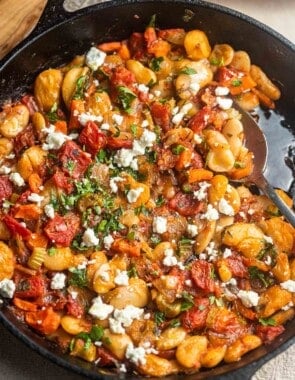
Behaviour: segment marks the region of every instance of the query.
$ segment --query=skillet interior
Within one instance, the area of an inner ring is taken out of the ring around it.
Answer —
[[[234,48],[247,50],[252,58],[253,62],[263,67],[271,78],[275,78],[277,82],[281,84],[283,96],[277,105],[278,112],[285,118],[288,129],[277,126],[277,132],[269,135],[268,144],[277,150],[275,158],[280,157],[283,164],[286,145],[295,133],[294,95],[295,79],[295,48],[287,40],[247,17],[219,6],[198,1],[163,1],[116,1],[84,9],[74,15],[67,21],[50,29],[39,37],[34,37],[23,43],[19,49],[12,53],[4,63],[0,73],[0,104],[10,98],[15,98],[29,88],[36,74],[43,69],[61,64],[69,60],[76,54],[84,53],[93,42],[121,39],[129,36],[132,31],[142,31],[152,15],[157,14],[157,23],[161,28],[180,27],[187,29],[200,28],[206,32],[212,44],[224,42],[231,44]],[[239,363],[224,365],[212,370],[185,377],[187,380],[206,378],[213,376],[223,379],[221,375],[227,373],[227,379],[249,378],[256,369],[275,354],[274,350],[280,347],[280,351],[292,343],[290,338],[294,335],[295,319],[287,327],[286,331],[269,346],[264,346],[244,356]],[[103,371],[99,371],[93,366],[78,359],[55,355],[51,345],[14,319],[8,309],[0,313],[0,318],[9,329],[38,352],[59,364],[92,378],[100,379],[109,378]],[[283,172],[285,184],[291,185],[292,174],[289,169]],[[277,122],[280,116],[275,116],[270,119],[263,118],[264,127],[268,128],[269,120]],[[249,364],[239,373],[228,372]],[[128,380],[140,378],[128,376]],[[171,380],[180,377],[170,376]],[[112,378],[119,378],[116,373]],[[283,137],[283,144],[279,144]]]

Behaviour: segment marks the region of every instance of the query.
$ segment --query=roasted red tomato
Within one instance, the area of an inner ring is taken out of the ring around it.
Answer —
[[[195,199],[194,198],[193,194],[185,194],[181,192],[178,192],[169,202],[169,207],[174,210],[178,212],[180,215],[185,216],[193,216],[203,211],[204,210],[204,206],[203,202],[201,202]]]
[[[111,352],[102,347],[97,347],[97,358],[101,360],[99,360],[100,366],[104,367],[106,366],[110,366],[115,365],[113,364],[117,362],[117,360],[111,353]]]
[[[10,198],[10,195],[11,197],[13,191],[13,187],[11,181],[10,181],[8,176],[0,176],[0,201]]]
[[[23,149],[33,146],[35,143],[35,139],[33,127],[30,123],[26,128],[15,137],[14,144],[14,152],[18,155],[20,154]]]
[[[285,329],[282,325],[274,326],[267,326],[259,325],[255,327],[255,333],[261,338],[264,343],[269,343],[273,340],[279,335],[285,331]]]
[[[93,121],[89,121],[83,129],[79,137],[79,141],[82,146],[85,146],[86,150],[94,156],[95,156],[97,152],[105,147],[107,142],[107,138],[106,136]]]
[[[151,113],[154,121],[156,125],[160,126],[165,132],[169,130],[171,125],[171,110],[169,106],[169,105],[156,102],[154,102],[151,106]]]
[[[41,276],[35,275],[37,276],[30,276],[32,277],[22,279],[18,282],[15,294],[15,297],[23,299],[42,297],[45,293],[46,288],[44,278]]]
[[[77,233],[79,229],[80,225],[80,219],[75,213],[69,213],[63,216],[56,214],[54,218],[49,221],[44,228],[44,230],[49,239],[58,246],[65,247],[70,245],[74,237]]]
[[[145,42],[143,33],[134,32],[130,37],[128,41],[128,45],[130,49],[131,54],[133,58],[138,59],[140,60],[145,54]]]
[[[210,122],[212,114],[212,108],[207,106],[205,106],[194,115],[189,121],[187,125],[190,128],[196,133],[200,133],[203,129],[207,127]]]
[[[62,170],[70,176],[75,179],[80,178],[84,173],[91,162],[92,161],[90,155],[83,151],[75,142],[71,141],[66,141],[60,150],[58,157],[60,162],[62,166]]]
[[[214,281],[212,277],[212,273],[214,268],[212,264],[207,262],[208,261],[201,260],[197,260],[193,262],[191,269],[191,275],[193,280],[196,285],[197,286],[207,293],[211,293],[214,292],[215,286]]]
[[[119,66],[114,69],[114,70],[113,74],[110,79],[111,85],[111,95],[112,99],[116,101],[117,100],[118,92],[117,88],[121,86],[126,87],[133,91],[135,88],[134,83],[135,85],[136,81],[134,74],[123,66]]]
[[[195,306],[185,312],[182,317],[182,325],[186,330],[191,331],[198,329],[204,328],[206,325],[206,320],[209,310],[209,302],[208,298],[196,298],[195,301]]]
[[[231,271],[234,277],[244,278],[248,278],[248,270],[246,266],[244,265],[242,257],[238,255],[233,255],[225,259],[227,263],[227,265]]]
[[[133,144],[133,141],[129,139],[124,139],[117,137],[108,137],[107,142],[107,147],[114,150],[123,148],[128,149],[132,148]]]
[[[84,309],[82,305],[76,300],[72,298],[70,298],[66,305],[67,314],[77,318],[81,318],[84,313]]]
[[[12,217],[8,215],[5,215],[2,220],[6,225],[9,230],[12,234],[16,234],[20,235],[23,239],[27,239],[30,238],[31,234],[31,231],[27,228],[25,227],[15,219]]]
[[[60,171],[58,171],[53,175],[52,179],[55,185],[59,188],[63,190],[66,194],[70,194],[73,191],[74,187],[71,178],[67,177],[64,172]]]

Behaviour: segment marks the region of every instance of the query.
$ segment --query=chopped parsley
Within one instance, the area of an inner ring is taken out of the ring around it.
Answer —
[[[239,79],[234,79],[231,83],[231,85],[235,87],[239,87],[242,83],[243,82]]]
[[[73,99],[83,99],[84,97],[84,93],[86,89],[88,82],[88,76],[86,75],[84,75],[79,77],[76,83],[76,87],[75,92],[73,96]]]
[[[164,199],[163,195],[161,195],[156,199],[155,203],[157,207],[162,206],[165,202],[165,197]]]
[[[79,287],[86,287],[88,283],[88,281],[86,273],[86,267],[85,269],[80,269],[74,268],[69,270],[71,273],[71,277],[69,280],[69,284],[72,285]]]
[[[161,324],[166,320],[165,313],[160,311],[156,311],[154,314],[154,318],[156,325],[160,325]]]
[[[118,100],[119,100],[124,111],[128,112],[126,113],[131,113],[131,105],[136,96],[129,88],[123,86],[119,86],[117,87],[118,93]]]
[[[84,342],[84,346],[83,348],[86,352],[90,347],[92,342],[101,341],[103,337],[104,333],[104,331],[103,327],[99,326],[93,326],[90,332],[89,333],[83,332],[82,332],[78,334],[71,340],[70,345],[70,351],[74,350],[75,343],[77,339],[82,339]]]
[[[197,71],[195,69],[188,67],[184,67],[180,72],[180,74],[191,75],[197,74]]]
[[[264,326],[276,326],[276,321],[272,318],[259,318],[258,320],[260,324],[262,324]]]
[[[179,319],[174,319],[169,323],[169,327],[175,328],[181,326],[181,323]]]
[[[49,122],[51,123],[55,123],[59,118],[57,114],[58,106],[57,108],[57,103],[55,102],[49,111],[46,115],[48,119]]]
[[[274,282],[275,281],[262,271],[255,266],[249,266],[248,269],[249,275],[251,280],[257,279],[261,281],[265,287],[267,287],[273,284]]]
[[[135,124],[131,124],[130,129],[133,136],[136,136],[137,134],[137,125]]]
[[[153,71],[158,72],[160,70],[161,66],[161,64],[164,60],[164,58],[162,57],[156,57],[152,59],[150,63],[150,67]]]
[[[224,61],[223,57],[219,58],[215,57],[216,58],[212,58],[210,61],[210,63],[211,65],[219,67],[224,66]]]
[[[179,144],[173,147],[172,148],[172,153],[176,155],[178,155],[184,151],[185,149],[186,148],[182,145]]]
[[[180,295],[182,296],[181,311],[185,311],[188,310],[194,306],[194,300],[192,295],[185,291]]]
[[[57,250],[57,248],[53,247],[52,247],[48,249],[47,254],[50,256],[54,256],[56,254]]]
[[[127,270],[127,274],[129,278],[136,277],[138,276],[138,274],[135,266],[133,265]]]

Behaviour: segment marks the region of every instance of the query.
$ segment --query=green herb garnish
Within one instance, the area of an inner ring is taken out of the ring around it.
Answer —
[[[258,319],[259,323],[260,323],[264,326],[276,326],[276,321],[272,318],[260,318]]]
[[[241,85],[242,83],[243,82],[239,79],[235,79],[231,82],[232,86],[237,87]]]
[[[263,271],[259,270],[258,267],[254,266],[251,266],[247,268],[249,273],[250,279],[258,279],[262,282],[265,287],[267,287],[273,284],[274,280],[266,275]]]
[[[178,155],[185,150],[185,147],[182,145],[179,144],[173,147],[172,148],[172,153],[176,155]]]
[[[150,63],[150,67],[153,71],[158,72],[160,70],[161,66],[161,64],[164,60],[164,58],[162,57],[156,57],[152,59]]]
[[[181,323],[179,319],[175,319],[171,320],[171,321],[169,325],[169,327],[175,328],[181,326]]]
[[[155,203],[157,207],[162,206],[165,202],[165,197],[164,199],[163,195],[161,195],[156,199]]]
[[[197,71],[195,69],[188,67],[184,67],[180,72],[180,74],[191,75],[197,74]]]
[[[84,92],[85,92],[88,81],[88,76],[84,75],[79,77],[76,83],[76,87],[75,92],[73,96],[73,99],[83,99],[84,97]]]
[[[88,283],[88,281],[86,273],[86,269],[80,269],[74,268],[69,270],[71,273],[71,278],[69,279],[69,283],[70,285],[74,285],[80,287],[86,287]]]
[[[185,311],[188,310],[194,306],[194,300],[192,295],[185,291],[181,295],[183,300],[181,304],[181,311]]]
[[[161,324],[166,320],[165,313],[160,311],[156,311],[154,314],[154,318],[156,325],[160,325]]]
[[[123,86],[119,86],[117,87],[118,93],[118,99],[120,102],[124,111],[128,112],[126,113],[131,113],[131,105],[136,96],[129,88]]]
[[[54,123],[59,119],[57,113],[58,107],[56,102],[55,102],[49,111],[46,115],[50,123]]]

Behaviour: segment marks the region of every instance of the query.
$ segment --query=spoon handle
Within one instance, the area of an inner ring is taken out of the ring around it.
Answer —
[[[273,202],[279,209],[281,213],[288,221],[294,228],[295,226],[295,212],[278,196],[274,189],[269,183],[263,175],[262,175],[258,178],[256,178],[255,183]]]

